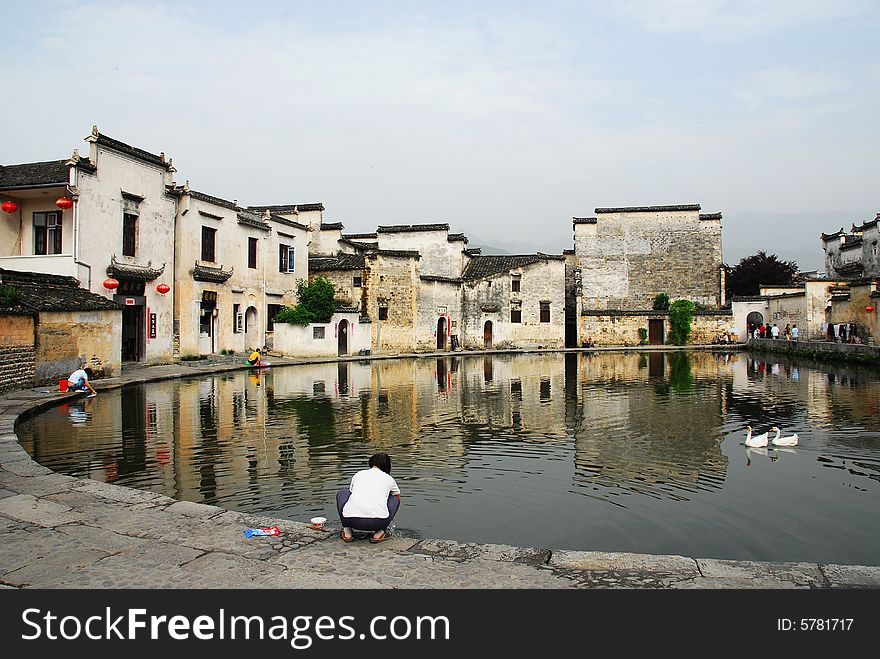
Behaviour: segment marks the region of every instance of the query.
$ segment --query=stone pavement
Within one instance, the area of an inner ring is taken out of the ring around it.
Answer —
[[[13,430],[17,416],[67,397],[41,388],[10,393],[0,400],[0,588],[546,588],[880,588],[880,567],[732,561],[684,557],[555,550],[396,537],[375,545],[363,540],[345,544],[338,536],[338,525],[319,532],[302,523],[234,512],[96,481],[57,474],[35,463],[19,444]],[[118,378],[96,381],[98,391],[129,383],[243,368],[240,357],[131,369]],[[244,538],[243,528],[277,525],[281,536]],[[306,360],[272,360],[273,364],[306,362]]]

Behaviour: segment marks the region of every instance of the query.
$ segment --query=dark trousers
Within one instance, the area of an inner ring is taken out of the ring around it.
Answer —
[[[344,488],[337,493],[336,500],[338,513],[343,526],[358,530],[373,532],[386,529],[398,511],[400,503],[396,495],[389,495],[387,503],[389,514],[388,518],[374,518],[344,517],[342,512],[345,505],[350,497],[351,493],[348,488]]]

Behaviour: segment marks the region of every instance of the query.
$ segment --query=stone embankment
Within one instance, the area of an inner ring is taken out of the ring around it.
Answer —
[[[250,515],[86,479],[57,474],[33,461],[18,442],[13,427],[18,416],[56,403],[63,395],[36,389],[13,392],[0,400],[0,586],[9,588],[487,588],[831,588],[880,587],[880,567],[735,561],[684,557],[573,551],[463,543],[447,540],[395,537],[376,545],[363,540],[345,544],[338,536],[338,526],[319,532],[300,522]],[[131,383],[243,368],[240,358],[131,369],[118,378],[96,382],[98,391]],[[244,538],[243,528],[279,525],[281,536]]]

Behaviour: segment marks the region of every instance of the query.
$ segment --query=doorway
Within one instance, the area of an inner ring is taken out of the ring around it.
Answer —
[[[348,355],[348,321],[344,319],[339,321],[337,330],[338,338],[338,355],[342,356],[344,355]]]
[[[442,317],[438,319],[436,335],[437,339],[437,350],[446,350],[446,335],[447,337],[446,318]]]
[[[257,311],[255,307],[251,306],[246,309],[244,317],[245,348],[248,352],[253,349],[262,347],[263,342],[260,336],[259,325],[257,319]]]
[[[144,357],[145,338],[144,317],[145,307],[138,305],[124,306],[122,316],[122,361],[142,361]]]
[[[747,327],[747,339],[752,338],[755,327],[758,327],[764,323],[763,315],[760,312],[754,311],[748,314],[746,319]]]
[[[663,345],[665,341],[665,321],[662,319],[648,319],[649,340],[649,344],[654,345]]]
[[[491,320],[487,320],[484,325],[484,348],[492,348],[493,332],[493,325]]]
[[[204,302],[200,311],[199,324],[199,354],[205,355],[215,353],[215,322],[214,313],[215,311],[213,307],[205,308]]]

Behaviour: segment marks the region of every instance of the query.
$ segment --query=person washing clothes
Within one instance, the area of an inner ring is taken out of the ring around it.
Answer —
[[[353,476],[350,486],[337,492],[337,510],[343,526],[341,537],[346,543],[354,540],[353,530],[372,531],[371,542],[377,543],[389,538],[388,527],[399,509],[400,503],[400,490],[395,481],[391,476],[391,458],[386,452],[377,452],[368,461],[369,469],[359,471]]]
[[[68,391],[75,392],[83,392],[90,391],[92,395],[97,395],[97,393],[91,385],[90,380],[93,376],[93,371],[89,368],[75,370],[68,378],[67,382],[68,386]]]

